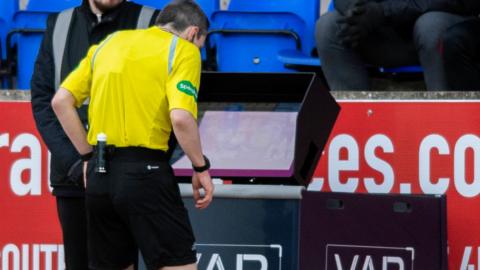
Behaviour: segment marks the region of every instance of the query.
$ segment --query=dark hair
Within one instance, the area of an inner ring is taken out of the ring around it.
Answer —
[[[190,26],[195,26],[199,27],[200,31],[200,35],[206,35],[208,30],[209,24],[207,17],[198,4],[191,0],[173,0],[161,11],[156,21],[156,25],[165,25],[170,24],[175,31],[181,32]]]

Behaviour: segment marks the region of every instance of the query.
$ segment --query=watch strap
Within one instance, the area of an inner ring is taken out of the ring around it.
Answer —
[[[205,165],[196,167],[195,165],[194,167],[192,163],[192,166],[193,170],[198,173],[200,173],[210,169],[210,162],[208,158],[204,155],[203,155],[205,163]]]

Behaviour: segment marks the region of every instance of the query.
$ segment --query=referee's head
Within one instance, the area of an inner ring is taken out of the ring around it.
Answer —
[[[155,24],[163,28],[167,28],[174,31],[174,33],[187,40],[193,43],[199,47],[203,47],[208,30],[209,22],[207,17],[198,4],[191,0],[174,0],[165,7],[160,13]]]

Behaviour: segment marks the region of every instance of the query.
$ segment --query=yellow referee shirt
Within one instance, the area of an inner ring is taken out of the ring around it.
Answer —
[[[172,109],[182,109],[187,111],[197,118],[197,99],[201,69],[201,61],[199,49],[193,44],[155,26],[145,30],[130,30],[117,32],[109,36],[101,43],[90,48],[87,55],[61,85],[75,97],[77,107],[81,105],[86,99],[90,97],[88,142],[96,146],[96,135],[101,132],[107,134],[107,143],[119,147],[136,146],[167,151],[168,147],[168,142],[172,128],[169,113]]]

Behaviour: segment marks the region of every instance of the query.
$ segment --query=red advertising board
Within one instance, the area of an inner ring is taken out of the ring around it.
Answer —
[[[383,193],[428,194],[447,194],[448,207],[449,269],[471,270],[480,268],[480,101],[410,101],[406,102],[392,101],[342,101],[342,110],[315,174],[315,180],[310,188],[325,191]],[[48,186],[48,152],[35,128],[29,102],[1,102],[0,110],[0,269],[63,269],[63,251],[59,226],[54,201]]]
[[[56,214],[54,199],[51,195],[48,183],[48,152],[36,130],[31,111],[29,102],[0,102],[0,243],[0,269],[9,270],[30,269],[34,270],[47,269],[63,269],[63,248],[59,224]]]
[[[416,101],[401,102],[395,101],[358,101],[348,102],[340,102],[342,109],[319,165],[315,173],[315,181],[312,188],[324,191],[347,192],[424,194],[447,194],[447,218],[449,250],[449,269],[469,270],[480,269],[480,113],[480,102]]]

